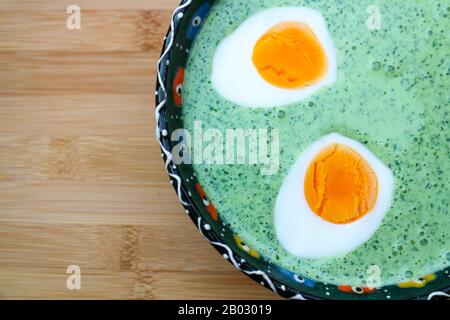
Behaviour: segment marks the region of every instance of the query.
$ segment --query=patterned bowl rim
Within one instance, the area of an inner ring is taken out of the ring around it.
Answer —
[[[161,151],[161,155],[167,173],[181,203],[203,237],[207,241],[227,260],[237,269],[281,297],[299,300],[311,300],[333,299],[333,295],[321,296],[294,288],[283,282],[283,276],[276,276],[266,271],[255,268],[252,264],[251,258],[233,248],[222,240],[223,236],[212,228],[208,220],[195,203],[191,201],[189,188],[184,181],[178,168],[173,162],[171,154],[172,150],[165,109],[168,103],[168,93],[167,89],[169,85],[167,82],[169,66],[169,56],[174,45],[178,31],[180,27],[182,18],[196,0],[182,0],[179,6],[173,11],[169,28],[164,40],[160,58],[157,63],[156,100],[155,118],[156,124],[156,135]],[[435,291],[410,297],[410,299],[429,300],[437,298],[450,298],[450,285]],[[368,295],[358,295],[353,293],[359,293],[352,288],[353,292],[343,298],[361,300],[380,299],[380,297],[375,298]],[[296,276],[288,271],[267,262],[268,268],[277,268],[289,274]],[[449,277],[449,267],[438,273],[445,273],[444,277]],[[381,288],[380,291],[389,292],[385,288],[394,287],[398,289],[395,285]],[[325,287],[332,287],[337,288],[337,286],[320,283]],[[386,300],[392,297],[385,295]],[[213,2],[215,0],[206,0]]]

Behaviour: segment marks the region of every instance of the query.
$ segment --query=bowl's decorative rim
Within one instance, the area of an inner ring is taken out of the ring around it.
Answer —
[[[206,220],[201,215],[195,205],[189,198],[190,193],[186,188],[180,173],[173,161],[170,139],[170,134],[167,127],[164,110],[168,103],[168,92],[166,87],[167,73],[170,64],[169,59],[170,52],[174,45],[177,32],[185,12],[195,0],[182,0],[180,5],[174,10],[172,15],[169,29],[165,37],[162,52],[160,58],[157,63],[157,79],[155,95],[156,99],[155,119],[156,123],[156,135],[161,151],[161,156],[164,162],[165,169],[170,178],[170,181],[176,192],[180,203],[184,206],[185,210],[198,229],[203,238],[207,241],[227,260],[237,269],[245,274],[265,287],[271,290],[276,294],[286,298],[297,300],[306,300],[310,299],[319,300],[324,298],[305,293],[281,283],[270,275],[264,271],[256,268],[243,259],[242,256],[221,240],[220,236],[211,227]],[[435,298],[450,298],[449,292],[450,286],[440,291],[435,291],[415,298],[425,300],[431,300]]]

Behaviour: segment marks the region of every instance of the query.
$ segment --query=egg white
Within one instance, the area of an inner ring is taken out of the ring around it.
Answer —
[[[278,195],[275,208],[275,230],[279,241],[285,250],[298,257],[315,259],[336,256],[348,253],[361,245],[368,240],[379,227],[390,205],[393,192],[393,172],[386,166],[368,149],[360,143],[336,133],[332,133],[318,140],[310,146],[301,154],[285,179]],[[359,220],[346,224],[334,224],[325,220],[314,213],[310,208],[304,194],[304,181],[308,167],[321,150],[330,145],[337,143],[345,145],[356,151],[367,161],[374,171],[378,179],[378,195],[374,208]]]
[[[323,87],[333,84],[337,79],[337,64],[336,51],[325,21],[320,12],[312,9],[301,7],[279,7],[281,8],[266,9],[252,16],[246,20],[231,34],[220,43],[214,55],[211,76],[213,85],[219,94],[228,100],[241,106],[260,107],[264,108],[285,105],[304,100]],[[325,52],[328,62],[328,70],[326,74],[319,82],[307,87],[296,89],[287,89],[274,86],[261,77],[253,63],[252,58],[254,47],[257,42],[268,30],[283,22],[302,22],[308,25],[318,38]]]

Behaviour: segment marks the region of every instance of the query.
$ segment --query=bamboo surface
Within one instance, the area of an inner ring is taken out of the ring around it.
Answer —
[[[274,295],[233,268],[202,238],[182,209],[164,171],[158,146],[154,136],[154,104],[155,66],[176,0],[1,0],[0,5],[0,299],[220,299],[272,299]],[[81,30],[67,30],[66,25],[66,7],[76,3],[81,9]],[[81,268],[81,290],[68,290],[66,286],[66,268],[75,264]]]

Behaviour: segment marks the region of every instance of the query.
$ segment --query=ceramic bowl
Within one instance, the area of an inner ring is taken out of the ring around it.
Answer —
[[[173,131],[183,127],[181,107],[181,87],[183,82],[184,70],[191,46],[215,0],[188,0],[183,2],[174,11],[168,33],[165,38],[161,57],[158,64],[158,73],[156,93],[156,105],[157,137],[160,144],[165,167],[179,199],[185,210],[206,241],[215,247],[225,259],[232,263],[234,267],[273,292],[283,297],[293,299],[357,299],[361,300],[376,299],[421,299],[448,298],[449,288],[449,268],[435,274],[425,276],[418,281],[388,286],[373,290],[367,288],[351,287],[344,284],[339,286],[318,282],[305,278],[300,274],[295,274],[269,262],[243,243],[238,236],[225,224],[220,220],[220,215],[209,201],[207,196],[197,180],[192,165],[183,164],[176,166],[172,161],[171,151],[174,145],[170,138]]]

